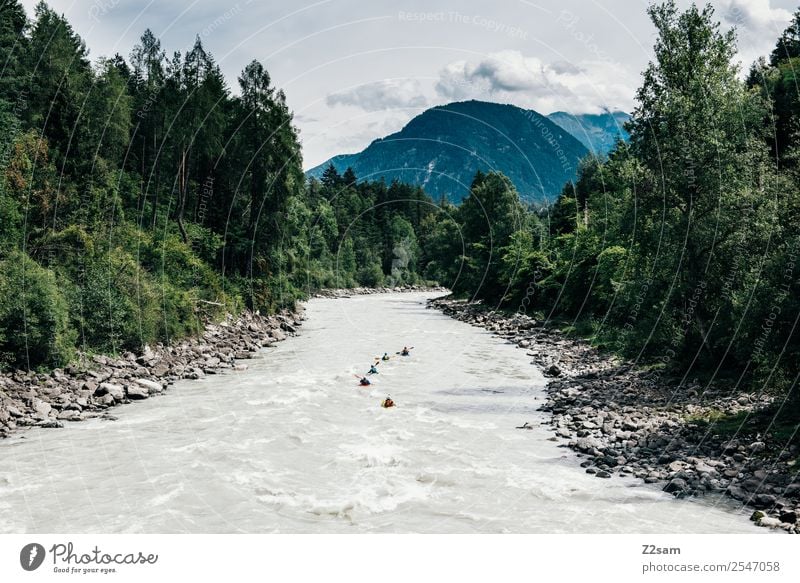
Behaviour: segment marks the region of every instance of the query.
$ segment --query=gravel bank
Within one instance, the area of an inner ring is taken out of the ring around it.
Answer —
[[[146,347],[141,354],[125,353],[118,357],[101,356],[83,357],[75,364],[64,369],[56,369],[48,374],[20,371],[0,376],[0,439],[27,427],[61,428],[65,422],[75,422],[94,417],[114,418],[107,412],[115,406],[157,396],[180,379],[196,379],[230,370],[243,371],[248,367],[245,361],[254,357],[259,350],[296,333],[303,317],[301,310],[296,313],[285,311],[277,315],[267,317],[247,312],[236,318],[229,316],[221,323],[207,326],[201,336],[168,346]]]

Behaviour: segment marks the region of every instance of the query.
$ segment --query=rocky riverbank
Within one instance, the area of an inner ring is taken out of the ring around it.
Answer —
[[[321,290],[315,293],[312,297],[319,298],[345,298],[362,295],[368,295],[386,293],[436,292],[448,293],[449,289],[438,286],[433,287],[412,285],[403,285],[405,286],[372,288],[366,287],[360,287],[344,289],[335,289]]]
[[[734,438],[715,434],[713,427],[699,421],[710,416],[755,411],[769,404],[769,398],[717,388],[703,390],[698,384],[673,386],[652,372],[598,351],[584,341],[568,338],[558,331],[548,328],[526,315],[502,315],[477,304],[442,298],[430,301],[429,306],[457,319],[486,329],[524,349],[550,380],[547,386],[547,402],[542,409],[550,412],[554,437],[586,459],[581,464],[586,472],[600,478],[610,478],[615,475],[635,477],[660,486],[677,497],[712,495],[725,495],[754,509],[752,520],[762,526],[800,533],[800,481],[797,445],[786,450],[768,436],[750,435],[743,429]]]
[[[75,364],[64,369],[57,369],[47,374],[20,371],[0,376],[0,439],[27,427],[60,428],[66,422],[73,422],[95,417],[113,418],[108,413],[109,409],[118,405],[149,398],[161,394],[173,383],[182,379],[195,379],[232,370],[241,371],[247,368],[245,361],[254,357],[260,349],[295,334],[304,316],[301,310],[295,313],[286,311],[270,317],[247,312],[238,317],[229,316],[221,323],[208,325],[201,336],[167,346],[146,347],[141,354],[126,353],[118,357],[97,356],[83,357]]]

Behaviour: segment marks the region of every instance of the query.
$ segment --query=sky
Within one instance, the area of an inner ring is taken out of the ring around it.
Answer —
[[[655,32],[646,15],[648,0],[393,0],[159,0],[50,0],[49,5],[68,19],[87,44],[93,59],[120,53],[127,57],[145,29],[150,28],[168,52],[189,50],[198,35],[216,59],[235,93],[239,73],[253,58],[263,62],[276,86],[284,89],[303,143],[304,168],[311,168],[334,155],[360,151],[372,141],[402,128],[410,119],[428,107],[469,98],[513,104],[546,114],[555,111],[596,113],[605,109],[631,111],[642,71],[651,59]],[[724,28],[736,27],[739,40],[739,59],[745,71],[758,56],[768,54],[798,6],[798,0],[716,0],[711,2]],[[31,15],[38,0],[22,0]]]

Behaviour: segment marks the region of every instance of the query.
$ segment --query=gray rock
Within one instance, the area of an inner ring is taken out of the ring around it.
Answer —
[[[140,400],[148,398],[150,396],[148,388],[144,386],[137,384],[132,384],[127,387],[127,395],[129,399],[134,400]]]
[[[680,478],[674,478],[664,486],[663,490],[666,492],[676,494],[683,492],[688,489],[688,484],[684,479]]]
[[[676,460],[677,461],[673,461],[668,464],[668,468],[673,472],[677,472],[682,470],[686,468],[687,464],[686,463],[682,461]]]
[[[750,499],[752,495],[742,488],[738,486],[732,485],[727,488],[728,495],[734,499],[739,501],[746,502]]]
[[[788,497],[796,497],[800,496],[800,483],[794,483],[788,485],[784,490],[783,494]]]
[[[777,500],[775,496],[768,494],[757,494],[751,503],[758,508],[770,508],[774,506]]]
[[[77,421],[81,420],[81,415],[79,411],[75,410],[65,410],[58,414],[57,417],[58,420]]]
[[[35,399],[32,407],[36,413],[46,418],[50,413],[53,407],[48,403],[40,399]]]
[[[114,405],[115,401],[114,397],[110,394],[105,394],[98,398],[96,402],[101,405],[106,406],[110,406]]]
[[[773,528],[779,528],[783,527],[783,523],[777,518],[766,516],[761,518],[757,522],[758,526]]]
[[[146,389],[149,394],[155,394],[159,393],[163,391],[163,385],[157,382],[145,379],[137,379],[133,382],[137,385]],[[129,391],[130,393],[130,386]]]
[[[117,384],[105,382],[99,385],[95,392],[95,396],[102,396],[109,395],[117,401],[122,401],[125,397],[125,391],[123,387]]]
[[[543,376],[551,378],[560,376],[562,372],[559,367],[553,364],[548,367],[543,371]]]

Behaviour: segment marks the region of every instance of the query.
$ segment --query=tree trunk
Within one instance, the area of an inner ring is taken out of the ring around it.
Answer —
[[[179,171],[179,201],[177,213],[177,223],[183,240],[185,244],[189,245],[189,238],[184,226],[183,219],[187,195],[186,164],[186,153],[184,149],[182,153]]]

